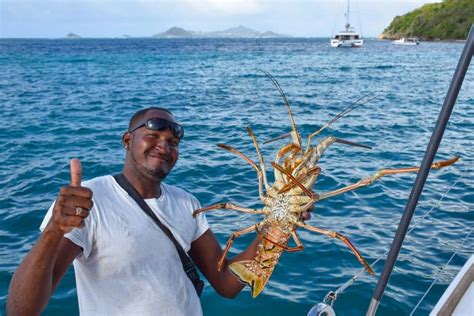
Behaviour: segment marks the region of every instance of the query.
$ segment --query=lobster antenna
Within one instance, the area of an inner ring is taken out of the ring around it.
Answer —
[[[281,87],[277,81],[272,75],[267,72],[263,70],[261,70],[272,82],[278,90],[280,94],[284,100],[284,102],[288,110],[290,118],[292,125],[292,129],[295,133],[297,138],[298,144],[297,144],[301,149],[301,138],[296,128],[296,126],[291,109],[289,102],[284,92]]]
[[[310,134],[314,136],[318,134],[323,130],[328,127],[333,123],[353,110],[363,105],[364,105],[378,97],[378,95],[370,93],[361,97],[352,103],[328,122],[321,128],[316,132],[312,134]],[[370,95],[374,95],[373,97],[360,103],[359,102]]]
[[[350,112],[357,108],[370,102],[376,98],[378,97],[377,93],[369,93],[365,95],[364,95],[352,103],[333,118],[321,127],[320,129],[313,133],[308,136],[308,144],[307,151],[309,148],[309,146],[312,138],[328,127],[333,123]],[[363,102],[359,102],[362,100],[370,96],[373,95],[372,97],[368,99]]]
[[[348,107],[329,122],[328,125],[332,124],[334,122],[341,117],[345,115],[355,109],[363,105],[364,105],[378,97],[377,93],[373,93],[373,97],[363,102],[359,103],[358,102],[366,97],[370,96],[372,94],[370,93],[360,98],[354,102]]]
[[[313,137],[317,135],[323,130],[339,119],[353,110],[373,100],[378,97],[377,93],[369,93],[361,97],[352,103],[332,119],[324,125],[320,129],[313,133],[309,136],[308,137],[309,140]],[[281,139],[286,138],[291,136],[291,133],[286,133],[279,136],[263,142],[263,144],[265,144]],[[358,102],[371,95],[375,95],[373,97],[361,103]]]
[[[279,136],[263,142],[263,144],[267,144],[274,141],[282,139],[289,137],[291,137],[291,132],[289,132],[284,134],[283,134]]]

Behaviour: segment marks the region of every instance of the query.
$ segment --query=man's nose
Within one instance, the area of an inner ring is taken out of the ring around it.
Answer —
[[[163,152],[167,152],[167,153],[171,151],[171,147],[168,141],[167,140],[158,138],[159,139],[156,139],[154,146],[156,148]]]

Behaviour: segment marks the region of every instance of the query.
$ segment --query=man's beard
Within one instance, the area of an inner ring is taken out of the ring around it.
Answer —
[[[141,172],[147,175],[155,180],[159,180],[160,181],[164,179],[167,175],[161,168],[155,169],[148,168],[144,166],[137,166],[140,171]]]
[[[131,156],[133,161],[134,161],[136,169],[142,174],[146,175],[148,177],[153,179],[157,181],[161,181],[162,180],[167,176],[168,172],[165,172],[162,168],[158,168],[152,169],[154,168],[148,168],[147,166],[141,165],[138,163],[132,151]]]

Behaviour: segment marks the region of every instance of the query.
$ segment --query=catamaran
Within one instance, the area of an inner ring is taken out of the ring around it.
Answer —
[[[349,22],[349,15],[350,11],[349,0],[347,0],[347,9],[345,14],[346,18],[345,30],[338,32],[330,41],[331,47],[361,47],[364,41],[362,35],[358,32],[355,31],[354,27],[351,26]]]

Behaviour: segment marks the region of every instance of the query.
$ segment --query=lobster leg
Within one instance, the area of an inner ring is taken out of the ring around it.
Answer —
[[[320,200],[334,196],[340,194],[362,187],[370,185],[375,181],[384,176],[388,175],[411,172],[418,172],[420,168],[418,167],[409,167],[411,168],[387,169],[382,169],[377,172],[371,177],[365,178],[356,183],[336,190],[321,194],[318,199]],[[431,165],[431,169],[439,169],[450,165],[456,162],[459,158],[459,156],[456,156],[448,160],[436,162]]]
[[[307,188],[297,179],[292,175],[285,169],[281,166],[272,162],[272,166],[286,176],[304,192],[308,196],[314,199],[318,198],[317,197],[317,195]]]
[[[265,186],[267,191],[268,189],[268,185],[266,182],[266,177],[265,173],[262,173],[262,172],[255,163],[255,162],[239,151],[230,146],[223,144],[218,144],[218,146],[231,152],[243,159],[252,166],[255,170],[257,174],[259,183],[259,195],[261,200],[263,201],[264,197],[263,188],[263,182],[265,182]]]
[[[346,244],[365,268],[369,274],[373,275],[375,274],[373,270],[367,262],[356,248],[348,238],[342,235],[335,231],[331,231],[324,229],[319,228],[298,222],[294,223],[300,227],[304,228],[317,233],[323,234],[330,237],[339,239],[340,240]]]
[[[295,231],[294,230],[291,234],[297,246],[288,248],[285,250],[289,252],[294,252],[303,250],[304,249],[304,245],[303,244],[298,237]]]
[[[301,151],[301,148],[297,145],[293,143],[284,146],[277,152],[274,164],[280,164],[280,162],[281,158],[282,158],[289,153],[290,153],[290,155],[296,154],[297,152]],[[282,172],[275,172],[275,182],[286,183],[285,179],[281,173]]]
[[[286,245],[277,242],[268,237],[268,235],[266,236],[258,229],[258,225],[259,224],[255,225],[255,230],[258,235],[264,240],[265,240],[275,246],[289,252],[293,252],[300,251],[304,249],[304,246],[297,236],[295,231],[291,232],[291,236],[292,236],[297,246],[293,247],[289,247]]]
[[[276,155],[275,162],[278,164],[282,157],[283,157],[290,152],[297,152],[301,151],[301,148],[297,145],[293,143],[291,143],[284,146],[278,151]]]
[[[302,182],[307,179],[307,177],[315,175],[319,175],[321,171],[321,168],[319,167],[313,167],[315,168],[311,168],[306,174],[302,174],[296,178],[300,183],[304,183]],[[291,180],[281,188],[278,192],[280,194],[288,191],[297,185],[294,181]]]
[[[294,156],[297,153],[301,151],[301,148],[297,145],[293,143],[290,143],[290,144],[283,146],[277,153],[275,159],[275,163],[279,164],[281,159],[286,155],[290,152],[290,156]]]
[[[247,127],[247,131],[251,138],[253,142],[256,149],[257,154],[260,162],[260,166],[263,179],[263,182],[265,186],[265,188],[268,192],[269,186],[267,181],[265,165],[263,157],[261,153],[255,136],[250,128],[251,127]]]
[[[294,170],[304,159],[304,157],[301,153],[301,148],[297,147],[295,151],[294,149],[285,159],[283,163],[283,165],[286,169],[290,170]],[[299,155],[298,157],[296,156]]]
[[[226,203],[219,203],[205,207],[195,210],[192,215],[194,217],[198,215],[200,213],[212,210],[222,209],[226,209],[240,211],[245,213],[258,214],[268,214],[268,211],[263,210],[259,210],[246,208],[228,202]]]
[[[254,230],[255,230],[255,225],[252,225],[248,227],[236,232],[232,233],[228,241],[227,242],[225,249],[218,263],[217,267],[218,271],[222,271],[223,265],[224,265],[226,256],[235,238],[239,237]]]

